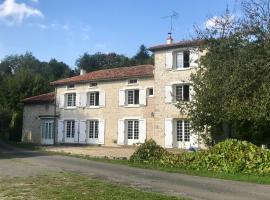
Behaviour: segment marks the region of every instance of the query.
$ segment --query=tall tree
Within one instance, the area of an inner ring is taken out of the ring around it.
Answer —
[[[154,62],[153,56],[151,55],[149,51],[145,45],[141,45],[139,48],[139,50],[137,54],[131,59],[131,62],[136,65],[149,64],[153,64]]]
[[[270,143],[270,136],[269,132],[270,128],[270,52],[270,34],[269,30],[270,24],[270,0],[251,0],[242,2],[242,8],[244,12],[242,18],[235,20],[228,12],[222,17],[215,19],[214,26],[208,27],[204,30],[199,32],[200,39],[206,40],[207,50],[205,54],[199,61],[201,65],[196,74],[193,74],[191,79],[194,84],[194,90],[196,94],[190,104],[179,103],[180,111],[183,112],[187,109],[193,123],[193,128],[197,131],[204,132],[206,127],[207,133],[203,137],[210,140],[207,142],[212,143],[211,139],[218,138],[215,136],[226,134],[231,137],[248,140],[258,144],[262,143]],[[212,137],[206,137],[210,134]]]

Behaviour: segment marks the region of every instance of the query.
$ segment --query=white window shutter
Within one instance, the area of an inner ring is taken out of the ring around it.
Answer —
[[[173,99],[173,86],[172,85],[168,85],[166,86],[165,87],[165,103],[172,103]]]
[[[105,140],[104,142],[105,138],[105,121],[103,120],[99,120],[99,130],[98,143],[100,144],[104,144]]]
[[[125,121],[123,119],[119,119],[121,120],[118,120],[118,133],[117,144],[120,145],[124,145],[125,139]]]
[[[86,143],[86,121],[85,120],[81,120],[79,123],[79,127],[80,125],[79,130],[79,143]]]
[[[64,140],[63,135],[64,137],[64,121],[62,120],[58,120],[58,126],[57,139],[58,143],[62,143]]]
[[[142,105],[146,105],[146,90],[144,89],[140,89],[139,92],[139,104]]]
[[[193,86],[194,85],[190,85],[189,88],[190,92],[189,90],[190,100],[191,101],[194,99],[195,93]]]
[[[170,70],[171,69],[173,68],[173,52],[172,51],[168,51],[166,52],[165,65],[166,69]]]
[[[125,104],[125,90],[120,89],[119,92],[119,106],[124,106]]]
[[[59,108],[64,108],[65,106],[65,94],[60,94],[59,101]]]
[[[190,51],[190,67],[198,67],[199,52],[199,50],[194,50],[196,49]]]
[[[81,93],[80,96],[80,105],[79,103],[80,107],[86,107],[87,101],[87,93]]]
[[[80,106],[80,96],[81,94],[80,93],[76,93],[76,105],[77,107]]]
[[[141,143],[145,143],[146,137],[146,130],[147,132],[146,125],[146,119],[140,119],[139,122],[139,142]]]
[[[172,148],[173,142],[173,119],[171,118],[165,118],[165,148]]]
[[[75,131],[74,138],[74,142],[78,142],[79,140],[79,134],[78,136],[79,132],[79,121],[77,120],[75,120]]]
[[[104,108],[106,103],[105,92],[101,91],[103,92],[99,92],[100,97],[99,95],[100,106],[104,106]]]

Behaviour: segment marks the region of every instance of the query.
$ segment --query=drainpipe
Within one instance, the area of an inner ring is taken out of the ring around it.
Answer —
[[[57,123],[56,116],[56,101],[57,93],[57,89],[55,86],[55,91],[54,106],[54,140],[53,144],[56,145],[57,141],[55,140],[57,139],[56,136],[56,121]]]

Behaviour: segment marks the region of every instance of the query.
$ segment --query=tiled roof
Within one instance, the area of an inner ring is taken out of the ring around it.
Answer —
[[[77,83],[84,82],[102,80],[114,80],[126,78],[139,77],[154,77],[153,73],[154,67],[153,65],[137,65],[139,66],[123,67],[119,68],[107,69],[96,71],[91,72],[86,74],[73,77],[60,80],[52,82],[51,84],[54,85],[61,85],[73,83]]]
[[[22,100],[23,103],[49,103],[54,101],[55,97],[55,93],[53,92],[49,93],[48,93],[36,96],[33,96]]]
[[[166,49],[172,48],[187,47],[194,46],[198,46],[203,43],[203,40],[183,40],[185,41],[181,41],[170,44],[163,44],[150,47],[149,50],[154,51]]]

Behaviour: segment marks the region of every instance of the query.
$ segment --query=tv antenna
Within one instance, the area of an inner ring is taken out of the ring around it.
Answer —
[[[171,15],[165,16],[161,18],[166,19],[170,19],[170,30],[168,34],[169,34],[170,37],[172,34],[173,29],[174,31],[173,24],[173,20],[179,19],[178,18],[179,14],[175,11],[172,11]]]

